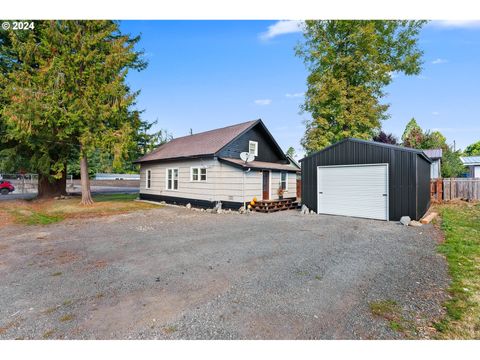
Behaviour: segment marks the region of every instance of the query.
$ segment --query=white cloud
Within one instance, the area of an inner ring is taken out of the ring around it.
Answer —
[[[280,35],[300,32],[302,31],[303,21],[291,20],[281,20],[268,27],[267,31],[259,35],[260,39],[264,40],[268,40]]]
[[[433,110],[432,115],[436,116],[440,115],[440,112],[436,111],[434,111]]]
[[[284,95],[288,98],[292,98],[303,97],[304,95],[304,93],[303,92],[299,93],[288,93]]]
[[[480,26],[480,20],[442,20],[438,21],[432,21],[433,26],[448,28],[479,28]]]
[[[438,58],[434,60],[430,63],[435,64],[440,64],[447,63],[448,61],[448,60],[440,58]]]
[[[255,104],[260,105],[269,105],[273,102],[272,101],[271,99],[258,99],[254,101]]]

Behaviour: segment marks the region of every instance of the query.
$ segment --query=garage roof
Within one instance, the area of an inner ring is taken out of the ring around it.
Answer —
[[[309,155],[300,160],[300,162],[307,158],[308,158],[317,154],[346,142],[352,142],[363,143],[381,147],[392,148],[397,150],[416,153],[421,156],[430,163],[433,161],[421,150],[406,147],[395,145],[388,144],[377,142],[354,138],[346,138],[319,151]]]

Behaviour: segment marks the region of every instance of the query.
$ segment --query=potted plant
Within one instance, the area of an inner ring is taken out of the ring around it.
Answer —
[[[285,189],[280,186],[277,191],[277,193],[279,197],[280,200],[284,199],[283,198],[284,192],[285,194]]]

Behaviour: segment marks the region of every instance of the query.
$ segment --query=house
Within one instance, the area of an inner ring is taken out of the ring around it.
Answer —
[[[442,149],[426,149],[422,151],[432,160],[431,169],[431,176],[430,174],[431,179],[437,179],[442,177],[441,174],[441,159],[443,155],[443,153]]]
[[[468,157],[460,157],[461,160],[464,166],[468,167],[469,171],[468,173],[468,177],[475,178],[480,178],[480,156],[470,156]]]
[[[424,215],[430,205],[430,170],[431,160],[422,151],[398,146],[351,138],[347,138],[301,160],[302,184],[302,203],[319,214],[328,214],[387,220],[398,220],[403,216],[408,216],[413,219],[418,220]]]
[[[177,138],[165,143],[136,161],[140,166],[140,198],[144,199],[185,205],[189,203],[195,206],[207,208],[221,202],[223,208],[237,209],[254,198],[258,200],[272,200],[279,199],[278,188],[283,189],[283,198],[296,198],[296,174],[301,170],[289,160],[262,121],[258,119],[222,128]],[[246,162],[239,157],[243,151],[254,155],[254,161]]]

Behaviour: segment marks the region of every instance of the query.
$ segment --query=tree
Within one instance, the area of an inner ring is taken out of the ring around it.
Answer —
[[[465,148],[464,153],[467,156],[476,156],[480,155],[480,141],[478,141],[470,145]]]
[[[306,121],[306,131],[301,143],[308,153],[319,150],[346,137],[355,137],[370,140],[380,128],[382,120],[387,119],[388,105],[381,102],[385,94],[384,89],[392,80],[392,73],[397,72],[411,75],[420,73],[422,52],[417,48],[418,34],[425,21],[394,21],[372,20],[353,21],[333,20],[306,20],[304,33],[305,42],[296,47],[296,54],[304,60],[308,70],[306,99],[301,111],[310,113],[313,119]]]
[[[441,174],[443,178],[458,177],[464,173],[465,169],[460,159],[461,151],[454,151],[447,143],[446,137],[438,131],[431,132],[430,130],[425,131],[424,132],[413,117],[408,124],[402,136],[403,146],[419,149],[442,149],[443,153],[441,161]]]
[[[0,129],[2,133],[0,144],[1,154],[10,157],[6,164],[14,171],[24,168],[38,172],[39,176],[38,187],[38,197],[66,194],[66,161],[71,145],[61,136],[57,135],[62,132],[62,122],[56,124],[53,120],[61,116],[61,108],[51,100],[59,94],[56,88],[58,78],[49,78],[41,73],[42,66],[49,65],[44,56],[42,44],[42,33],[46,30],[47,22],[36,22],[34,30],[14,31],[0,31]]]
[[[286,155],[292,158],[294,158],[296,153],[295,149],[291,146],[287,149],[286,154]]]
[[[132,158],[135,159],[153,150],[160,145],[170,141],[173,137],[167,130],[161,129],[155,132],[152,132],[151,129],[153,126],[158,124],[158,119],[152,122],[142,121],[137,135],[136,142],[136,152]]]
[[[448,148],[443,154],[441,161],[441,174],[443,178],[458,177],[465,173],[465,167],[460,159],[461,153],[460,151],[454,151]]]
[[[403,146],[418,149],[423,148],[422,144],[424,140],[424,136],[423,131],[414,118],[412,118],[407,124],[402,137]]]
[[[381,143],[389,144],[393,145],[397,145],[398,144],[398,140],[396,136],[391,133],[386,134],[383,130],[373,137],[373,141]]]
[[[118,23],[113,21],[45,21],[36,23],[36,33],[27,33],[26,38],[19,39],[18,32],[9,31],[11,46],[20,56],[20,64],[7,73],[0,82],[4,86],[8,105],[1,111],[8,124],[8,132],[20,145],[34,141],[38,159],[35,163],[41,172],[58,179],[65,174],[67,160],[72,153],[79,153],[82,190],[82,204],[92,204],[88,172],[88,155],[98,149],[112,154],[114,167],[126,156],[134,141],[134,135],[140,124],[138,112],[131,109],[139,92],[132,92],[125,81],[129,69],[141,70],[147,65],[141,58],[142,53],[134,49],[140,38],[121,34]]]

